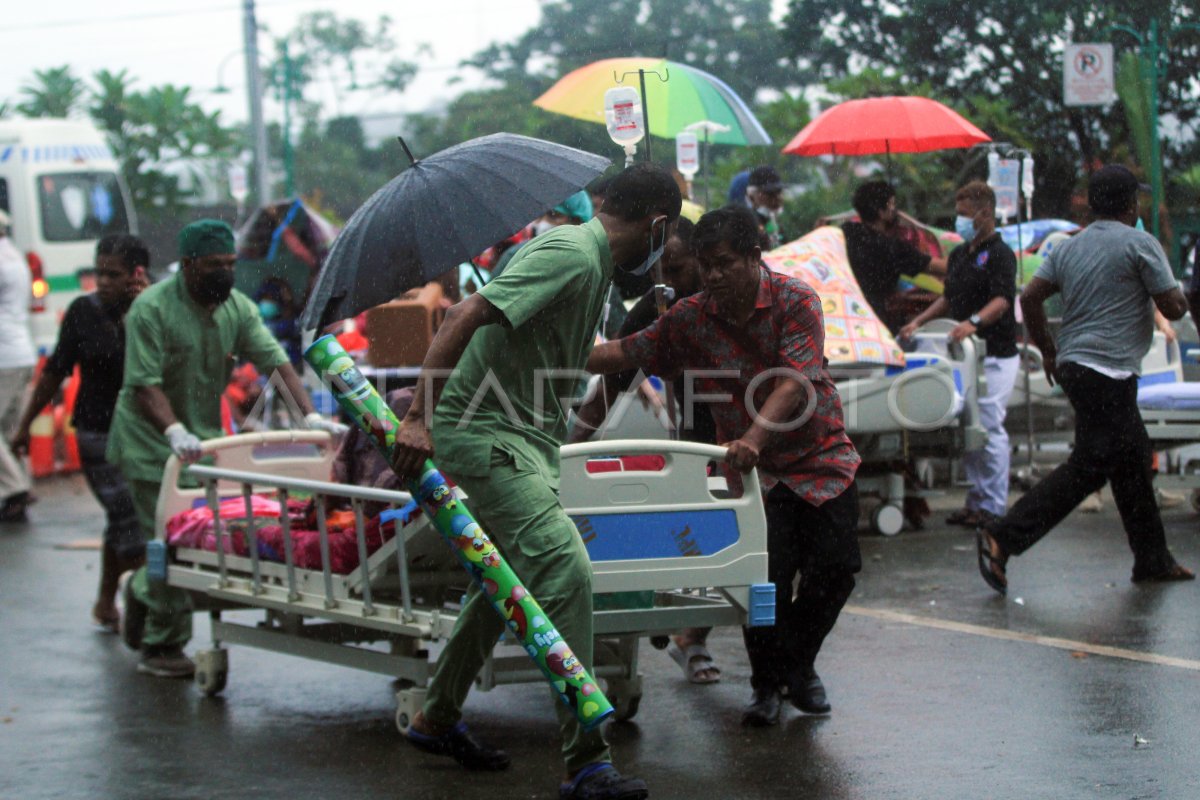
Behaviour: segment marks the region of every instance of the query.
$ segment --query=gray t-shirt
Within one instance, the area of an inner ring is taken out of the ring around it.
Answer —
[[[1075,362],[1139,374],[1141,361],[1151,344],[1154,327],[1154,306],[1151,297],[1178,286],[1163,249],[1153,236],[1116,221],[1103,220],[1093,223],[1080,233],[1054,249],[1036,272],[1036,276],[1061,288],[1063,304],[1063,321],[1057,343],[1059,362]]]

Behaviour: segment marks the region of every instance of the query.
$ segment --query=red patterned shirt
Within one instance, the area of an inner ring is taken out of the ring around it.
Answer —
[[[789,374],[809,388],[793,418],[811,417],[790,431],[774,431],[760,454],[759,470],[765,492],[781,481],[805,501],[817,506],[841,494],[852,482],[861,459],[846,434],[840,399],[824,360],[824,324],[819,295],[804,282],[763,268],[754,310],[746,324],[740,328],[722,316],[706,291],[681,300],[651,326],[620,341],[624,352],[644,371],[667,378],[682,374],[693,383],[692,398],[702,395],[724,395],[727,399],[708,403],[722,443],[743,437],[752,424],[752,410],[762,408],[779,374]],[[681,398],[686,425],[688,398]]]

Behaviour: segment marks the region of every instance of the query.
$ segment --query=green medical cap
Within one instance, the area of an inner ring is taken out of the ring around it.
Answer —
[[[217,254],[223,255],[235,253],[235,242],[233,230],[226,222],[213,219],[202,219],[188,225],[181,230],[178,237],[180,258],[194,258]]]
[[[569,197],[553,209],[555,212],[587,222],[593,217],[593,206],[589,194],[585,191],[579,191]]]

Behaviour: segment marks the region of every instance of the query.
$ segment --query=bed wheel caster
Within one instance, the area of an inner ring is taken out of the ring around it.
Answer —
[[[615,679],[608,681],[608,698],[614,708],[614,721],[627,721],[633,719],[638,712],[642,695],[642,674],[631,679],[619,680]]]
[[[397,728],[402,735],[406,735],[412,720],[416,714],[423,706],[426,698],[427,691],[424,687],[419,688],[409,682],[405,682],[406,686],[396,691],[397,708],[395,718]]]
[[[889,504],[884,504],[875,509],[872,515],[871,524],[874,531],[881,535],[889,537],[897,535],[902,531],[904,523],[904,515],[901,507]]]
[[[197,651],[194,658],[195,666],[194,680],[198,688],[207,696],[211,697],[217,695],[226,687],[228,672],[228,651],[223,648]]]

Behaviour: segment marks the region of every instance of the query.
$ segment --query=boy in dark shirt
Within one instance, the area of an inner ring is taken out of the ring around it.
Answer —
[[[98,241],[95,262],[97,291],[74,300],[65,314],[54,353],[47,360],[22,417],[12,443],[14,451],[27,452],[33,420],[52,399],[65,379],[79,366],[82,382],[72,414],[83,470],[91,490],[106,511],[107,521],[103,540],[99,593],[92,612],[94,622],[106,631],[117,632],[120,620],[114,601],[120,574],[139,565],[144,553],[144,538],[139,530],[130,492],[119,470],[104,458],[109,428],[122,380],[124,357],[123,316],[138,293],[147,286],[148,248],[139,238],[123,234],[112,234]]]

